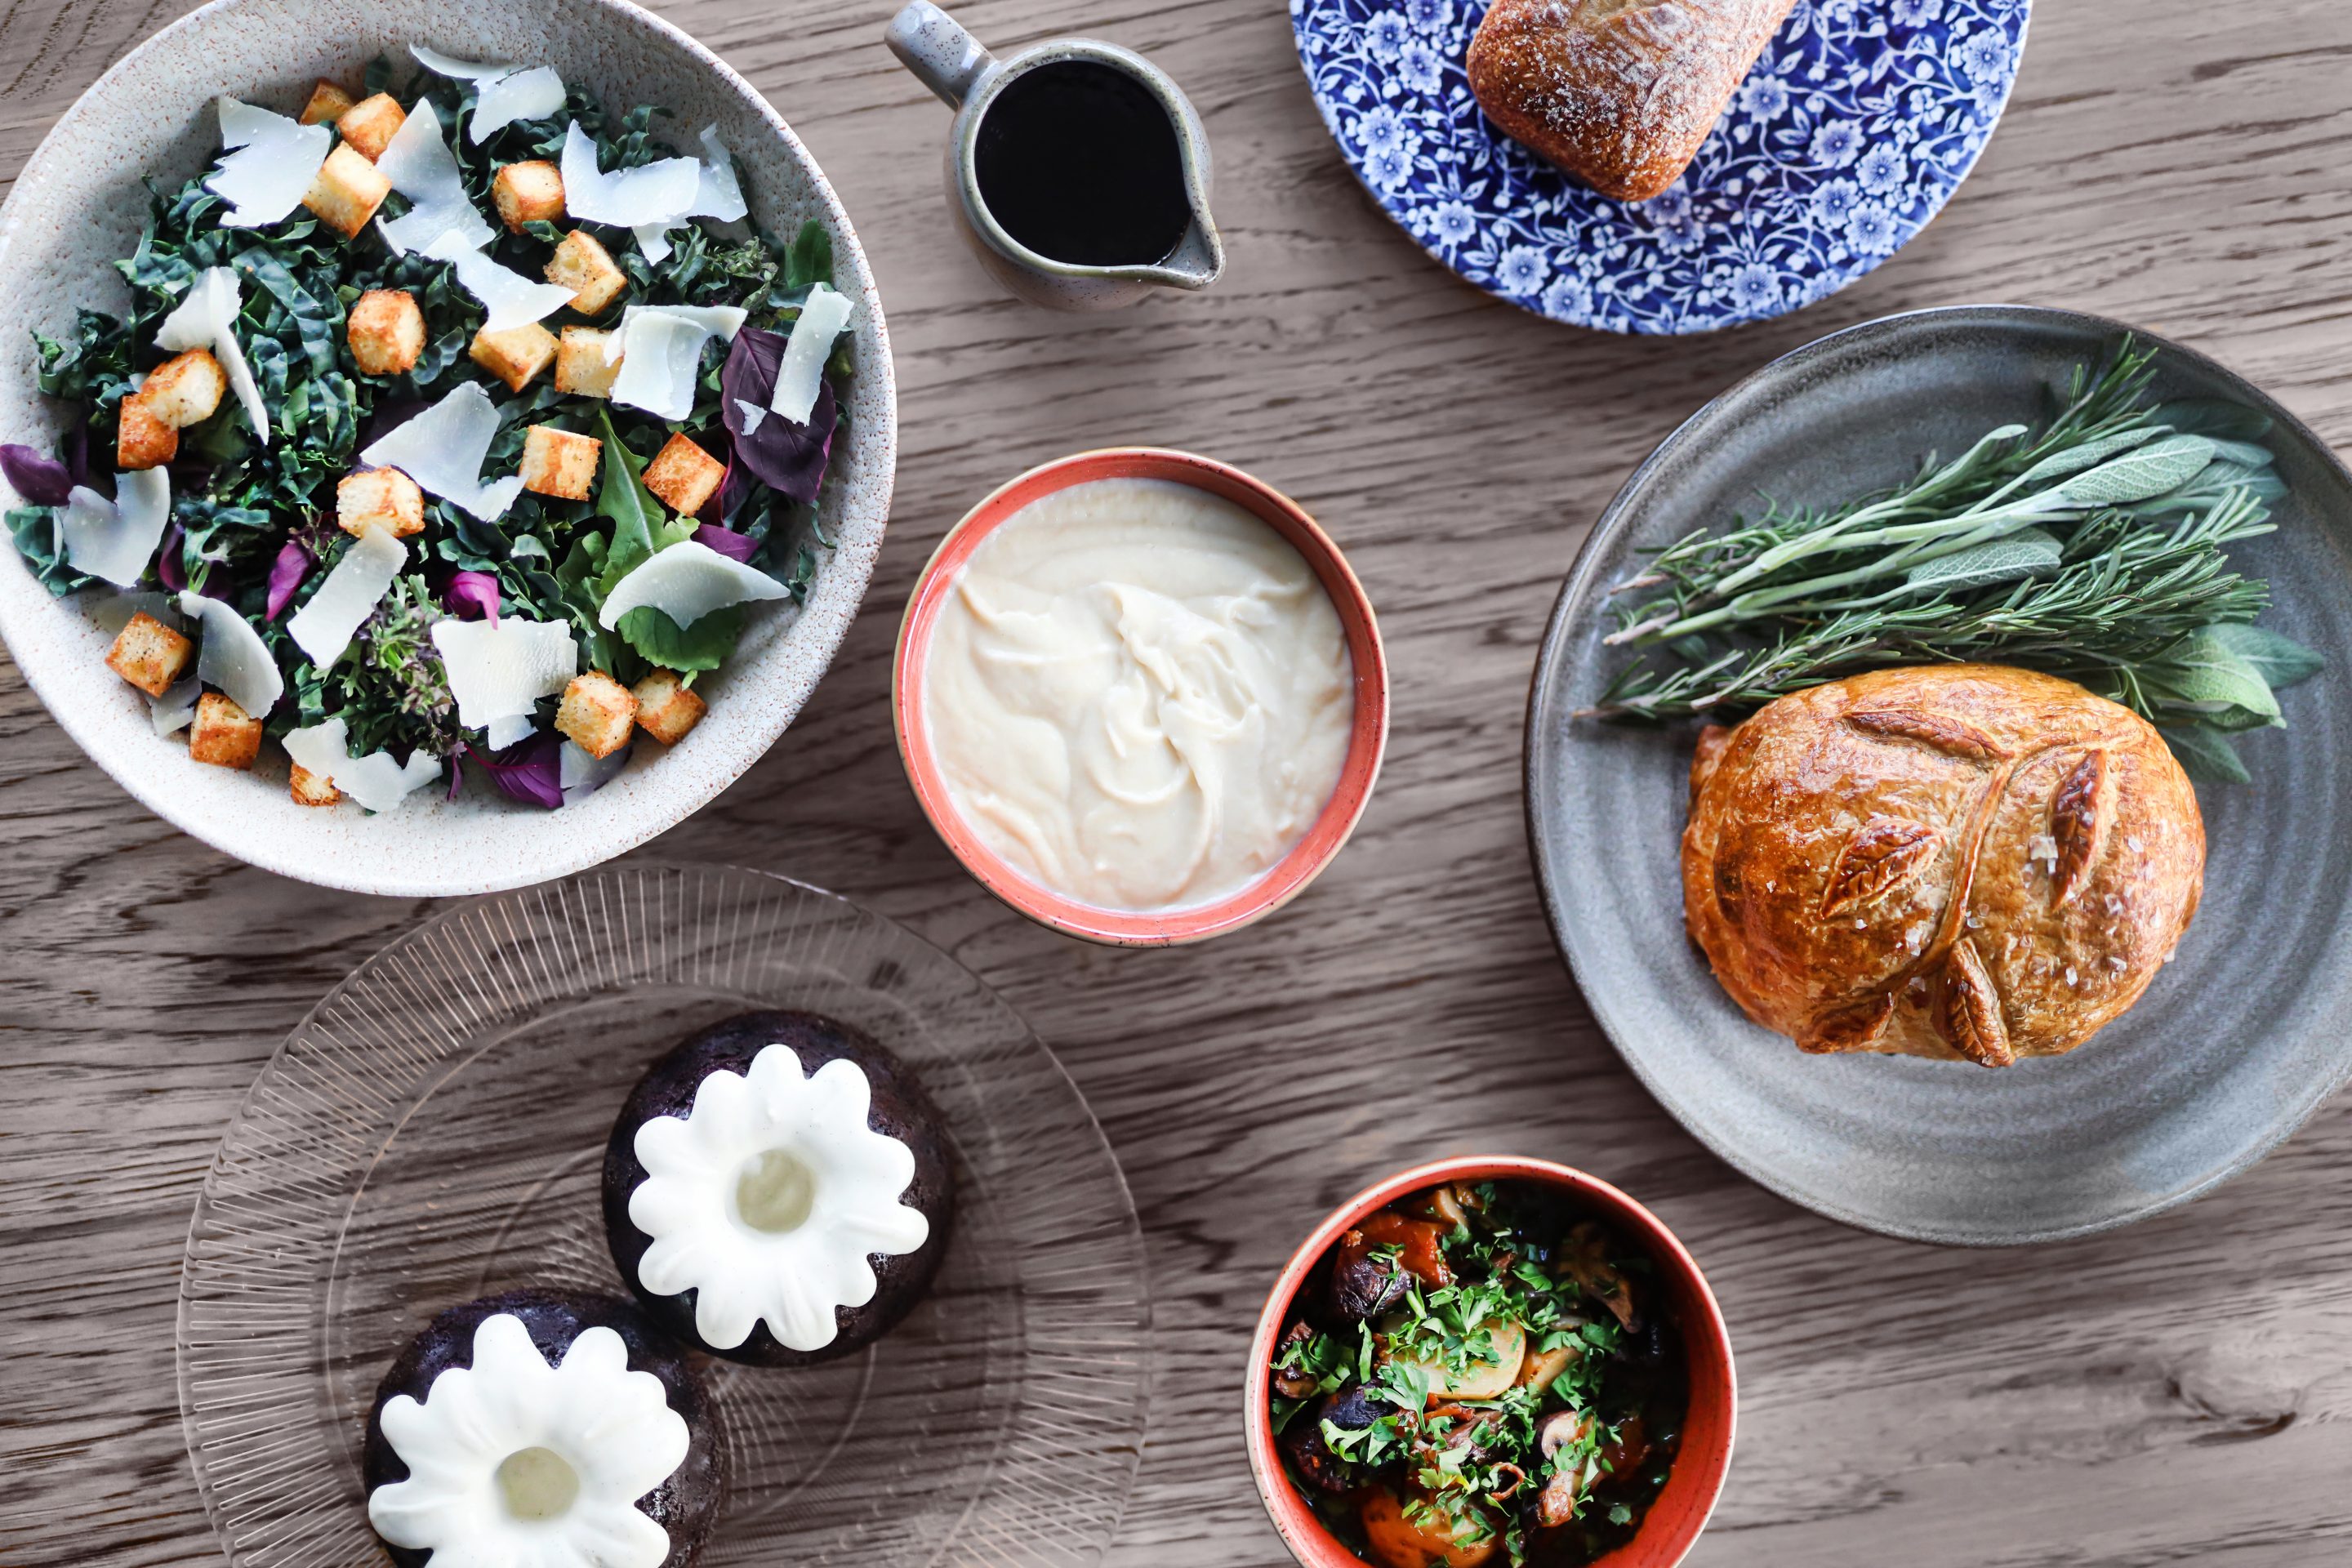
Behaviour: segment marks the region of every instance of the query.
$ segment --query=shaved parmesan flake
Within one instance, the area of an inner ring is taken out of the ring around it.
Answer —
[[[477,145],[502,128],[518,121],[545,120],[562,110],[567,100],[564,82],[553,68],[542,66],[496,77],[482,83],[468,130],[468,140]]]
[[[635,226],[632,232],[646,260],[652,264],[658,264],[667,258],[673,249],[667,238],[667,233],[671,225],[664,223]]]
[[[633,746],[627,743],[602,759],[595,757],[568,739],[562,742],[559,752],[558,783],[567,806],[598,789],[625,769]]]
[[[412,44],[409,48],[412,56],[428,69],[438,75],[457,80],[481,80],[493,79],[514,73],[519,68],[510,63],[470,61],[448,55],[425,45]]]
[[[847,326],[853,307],[847,298],[820,282],[813,287],[792,330],[778,372],[769,407],[796,424],[807,424],[816,403],[823,369],[837,336]]]
[[[499,721],[530,714],[540,698],[561,693],[578,671],[578,648],[566,623],[526,621],[509,615],[494,628],[486,621],[443,620],[433,625],[431,637],[442,658],[450,691],[458,703],[460,725],[468,729],[485,729]]]
[[[173,354],[195,348],[208,348],[217,359],[262,446],[269,444],[270,422],[257,383],[233,329],[243,306],[239,280],[233,268],[223,266],[205,269],[194,278],[182,300],[159,326],[155,345]]]
[[[397,255],[425,248],[445,235],[455,234],[465,247],[478,247],[491,241],[494,231],[467,196],[458,165],[447,144],[437,113],[428,100],[419,100],[376,162],[376,167],[400,194],[413,204],[411,211],[397,218],[378,220],[383,237]]]
[[[193,722],[203,685],[200,678],[192,675],[169,688],[162,696],[150,699],[151,721],[155,733],[160,737],[168,737]]]
[[[161,467],[117,475],[117,500],[110,501],[89,488],[75,486],[58,520],[64,552],[75,570],[126,588],[134,585],[143,574],[161,541],[171,510],[167,470]]]
[[[204,684],[218,689],[251,718],[261,719],[272,709],[283,691],[283,679],[273,658],[254,627],[228,603],[184,590],[177,600],[182,614],[202,625],[202,641],[196,675]]]
[[[759,427],[770,412],[768,408],[746,399],[738,398],[734,401],[743,418],[742,435],[747,438],[755,435]]]
[[[453,263],[459,284],[484,304],[488,314],[482,331],[495,333],[536,321],[571,302],[574,290],[554,284],[538,283],[494,261],[454,233],[444,233],[423,250],[428,258]]]
[[[715,123],[702,130],[699,138],[705,155],[701,164],[698,195],[692,216],[709,216],[724,221],[740,220],[747,216],[748,205],[742,195],[730,152],[721,141]]]
[[[788,590],[774,579],[690,538],[662,549],[623,576],[613,589],[600,613],[600,624],[610,630],[631,610],[647,606],[659,610],[682,630],[715,610],[740,603],[788,597]]]
[[[485,728],[487,747],[494,752],[502,752],[525,740],[536,732],[535,716],[527,711],[491,721]]]
[[[572,217],[633,229],[646,226],[673,226],[692,211],[700,189],[701,167],[694,159],[678,157],[609,173],[600,172],[595,143],[574,121],[569,128],[559,163]]]
[[[347,725],[337,717],[316,726],[291,731],[282,742],[289,757],[310,773],[326,781],[370,812],[383,813],[400,805],[409,795],[440,778],[442,763],[420,751],[412,752],[406,766],[399,765],[389,752],[378,751],[356,759],[348,755]]]
[[[615,403],[645,409],[665,419],[684,419],[691,413],[704,345],[712,336],[731,341],[748,315],[739,307],[630,307],[625,312],[621,328],[605,345],[608,363],[616,343],[622,351],[621,369],[611,388],[610,398]]]
[[[257,227],[283,220],[299,205],[332,147],[333,132],[324,124],[304,126],[290,119],[223,96],[216,100],[225,155],[204,183],[205,188],[227,203],[230,210],[220,221],[228,227]]]
[[[495,521],[505,513],[521,489],[520,477],[508,477],[485,484],[480,478],[481,466],[499,427],[496,411],[481,384],[467,382],[373,443],[361,455],[368,465],[398,467],[425,489],[484,521]]]
[[[287,621],[287,634],[309,656],[313,668],[323,671],[345,652],[359,626],[372,615],[409,558],[404,543],[380,528],[370,527],[347,549],[310,598]]]
[[[565,89],[559,75],[549,67],[520,68],[510,64],[470,61],[446,55],[425,46],[411,44],[411,54],[430,70],[449,79],[481,83],[467,138],[476,144],[513,121],[544,119],[556,113],[565,103]]]

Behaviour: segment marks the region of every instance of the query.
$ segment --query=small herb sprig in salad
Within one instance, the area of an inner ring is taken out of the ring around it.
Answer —
[[[1688,1394],[1678,1340],[1662,1314],[1646,1258],[1623,1247],[1602,1225],[1568,1211],[1553,1193],[1526,1183],[1483,1183],[1433,1187],[1371,1215],[1345,1234],[1309,1284],[1270,1367],[1270,1415],[1287,1468],[1329,1527],[1369,1562],[1389,1568],[1576,1565],[1591,1562],[1632,1537],[1676,1453]]]
[[[41,582],[120,631],[107,662],[149,696],[159,735],[186,730],[196,760],[249,768],[268,736],[290,756],[295,800],[386,809],[470,761],[508,795],[552,807],[616,772],[638,733],[675,743],[706,711],[696,681],[726,662],[757,605],[803,600],[828,546],[815,506],[844,421],[853,342],[824,227],[812,221],[785,243],[751,221],[735,161],[712,126],[676,153],[657,105],[614,114],[548,68],[478,65],[417,47],[415,67],[379,58],[358,85],[321,81],[297,117],[221,99],[221,157],[180,186],[153,186],[146,232],[117,268],[131,293],[126,314],[82,310],[70,331],[36,337],[40,390],[66,405],[66,431],[53,452],[0,447],[0,469],[22,501],[5,518],[21,559]]]
[[[2314,652],[2255,622],[2269,603],[2268,584],[2232,568],[2230,547],[2272,531],[2268,505],[2285,492],[2268,446],[2268,416],[2230,403],[2153,401],[2156,350],[2125,341],[2101,367],[2080,366],[2042,426],[2002,425],[1949,460],[1930,457],[1909,483],[1821,510],[1772,504],[1761,518],[1696,531],[1653,553],[1644,569],[1612,588],[1618,624],[1604,641],[1639,652],[1614,678],[1592,712],[1619,720],[1738,716],[1792,690],[1886,665],[1973,661],[2013,664],[2071,679],[2157,723],[2192,776],[2232,783],[2248,779],[2232,737],[2284,722],[2276,693],[2323,668]]]

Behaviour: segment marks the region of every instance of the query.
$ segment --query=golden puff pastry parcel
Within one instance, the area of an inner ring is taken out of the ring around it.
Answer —
[[[2201,893],[2205,835],[2192,786],[2159,733],[2139,715],[2064,679],[1995,665],[1957,665],[1874,671],[1783,696],[1734,728],[1708,727],[1691,767],[1692,809],[1681,848],[1686,927],[1725,987],[1754,1020],[1815,1053],[1868,1051],[1970,1061],[1990,1068],[2072,1050],[2135,1003],[2179,942]]]

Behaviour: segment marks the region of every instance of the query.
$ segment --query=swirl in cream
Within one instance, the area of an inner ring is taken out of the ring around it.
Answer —
[[[924,722],[954,810],[988,848],[1028,879],[1085,905],[1146,912],[1211,904],[1256,881],[1306,837],[1339,781],[1353,720],[1353,668],[1338,612],[1307,561],[1269,526],[1237,505],[1191,485],[1115,478],[1074,485],[1031,502],[996,526],[971,552],[944,599],[927,652]]]

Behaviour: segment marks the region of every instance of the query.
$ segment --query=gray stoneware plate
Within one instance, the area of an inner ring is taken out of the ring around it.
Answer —
[[[2072,1054],[1996,1071],[1911,1058],[1807,1056],[1745,1019],[1684,936],[1678,868],[1692,728],[1635,729],[1571,718],[1601,691],[1622,656],[1601,647],[1607,587],[1638,569],[1638,552],[1754,507],[1759,490],[1789,502],[1826,502],[1907,478],[1929,448],[1952,455],[1995,424],[2040,416],[2042,388],[2110,347],[2126,328],[2092,315],[1982,305],[1894,316],[1837,333],[1779,359],[1701,409],[1645,460],[1603,514],[1572,568],[1548,629],[1530,694],[1525,780],[1531,848],[1549,919],[1591,1009],[1637,1077],[1691,1132],[1756,1182],[1832,1218],[1899,1237],[1969,1246],[2042,1242],[2122,1226],[2189,1200],[2256,1163],[2352,1075],[2352,732],[2337,699],[2352,666],[2352,478],[2312,432],[2257,389],[2200,354],[2161,344],[2158,395],[2226,397],[2263,409],[2277,423],[2270,440],[2292,494],[2273,508],[2278,531],[2238,550],[2242,567],[2272,581],[2271,625],[2323,652],[2330,668],[2283,699],[2291,730],[2261,731],[2242,747],[2252,784],[2199,787],[2210,845],[2203,901],[2176,958],[2136,1007]]]
[[[885,531],[896,459],[896,406],[889,344],[871,272],[845,211],[813,158],[772,105],[731,68],[669,22],[621,0],[215,0],[151,37],[99,79],[50,130],[0,207],[0,441],[50,447],[61,410],[37,392],[29,332],[69,326],[77,304],[120,311],[126,294],[110,264],[136,243],[147,213],[142,174],[175,184],[205,167],[217,145],[213,98],[225,91],[291,113],[319,76],[356,80],[368,58],[421,42],[464,58],[548,65],[616,109],[647,101],[676,111],[662,133],[679,146],[713,122],[739,160],[753,214],[771,233],[789,235],[813,218],[831,231],[838,287],[853,300],[854,374],[845,435],[836,438],[818,512],[834,549],[819,568],[804,607],[754,615],[734,656],[698,689],[709,697],[709,715],[674,749],[640,758],[597,794],[552,813],[499,799],[476,786],[451,803],[433,790],[383,816],[294,805],[276,752],[252,773],[204,765],[153,734],[143,699],[100,663],[110,639],[71,602],[54,601],[0,542],[0,637],[31,687],[93,762],[157,815],[214,847],[268,870],[328,886],[399,897],[448,896],[512,888],[578,870],[634,847],[683,820],[741,775],[783,732],[826,669],[860,605]],[[0,510],[16,499],[0,484]]]

